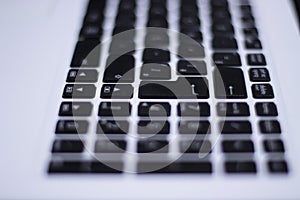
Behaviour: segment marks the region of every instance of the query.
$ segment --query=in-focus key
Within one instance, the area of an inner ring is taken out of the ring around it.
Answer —
[[[105,84],[102,86],[101,93],[100,97],[104,99],[128,99],[132,98],[133,94],[133,88],[131,85],[127,84]]]
[[[63,96],[63,98],[72,99],[85,98],[83,99],[90,98],[94,98],[96,90],[96,87],[92,84],[67,84],[64,89]]]

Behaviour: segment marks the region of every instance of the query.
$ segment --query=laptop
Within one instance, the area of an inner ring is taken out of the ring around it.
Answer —
[[[2,121],[0,199],[296,199],[300,198],[298,186],[300,182],[299,147],[299,77],[298,55],[300,51],[298,9],[299,1],[283,0],[142,0],[39,1],[31,0],[26,2],[10,1],[1,2],[1,24],[3,28],[1,40],[2,68],[1,89]]]

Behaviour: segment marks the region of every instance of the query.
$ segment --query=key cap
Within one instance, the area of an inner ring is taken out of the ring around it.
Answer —
[[[270,99],[274,98],[274,95],[272,86],[269,84],[253,84],[252,87],[252,93],[254,98],[259,99]]]
[[[200,33],[198,26],[197,28],[189,27],[181,27],[180,30],[182,34],[184,34],[194,40],[198,43],[201,44],[203,40],[203,36],[201,32]]]
[[[169,45],[169,36],[167,32],[161,31],[159,33],[148,31],[147,32],[145,39],[145,46],[148,48],[154,48],[161,47],[163,49],[168,47]]]
[[[207,79],[198,77],[183,78],[179,77],[176,81],[157,81],[153,82],[147,81],[142,81],[139,88],[139,98],[144,99],[178,99],[209,98],[209,94],[207,86]]]
[[[171,79],[171,73],[170,66],[167,64],[151,63],[147,63],[143,65],[141,71],[140,79],[145,80],[167,80]]]
[[[168,163],[156,162],[139,162],[138,165],[138,173],[209,173],[207,174],[212,173],[212,164],[209,162],[181,162],[178,161],[171,163],[168,166]],[[164,166],[166,167],[161,167]]]
[[[153,17],[157,16],[159,17],[163,17],[167,16],[167,12],[168,12],[165,6],[160,4],[154,4],[153,6],[152,4],[149,10],[149,16]]]
[[[177,108],[178,116],[187,117],[197,117],[202,116],[200,117],[210,116],[210,107],[208,103],[198,103],[186,102],[182,102],[180,103],[179,103]]]
[[[245,45],[248,50],[249,49],[262,49],[262,45],[259,39],[248,38],[247,40],[246,38]]]
[[[223,141],[222,144],[222,149],[224,153],[253,153],[254,151],[254,146],[252,141],[248,140],[233,140],[229,141]]]
[[[71,120],[59,120],[57,123],[55,133],[58,134],[77,134],[87,133],[88,127],[88,122],[85,120],[75,120],[77,121]]]
[[[104,74],[103,80],[104,82],[113,83],[132,83],[134,80],[134,66],[135,64],[133,56],[129,55],[123,55],[115,59],[112,55],[107,60],[106,68]]]
[[[227,0],[212,0],[211,2],[211,6],[214,7],[226,7],[224,8],[228,7],[228,3]]]
[[[137,152],[140,153],[168,153],[169,149],[168,142],[164,140],[154,140],[150,139],[152,140],[142,140],[138,141],[137,146]]]
[[[255,162],[251,161],[228,161],[226,162],[225,163],[225,171],[228,173],[256,173],[256,171],[257,171]]]
[[[101,102],[99,107],[98,116],[114,116],[112,117],[119,116],[130,116],[131,114],[131,107],[132,107],[130,103],[126,102]]]
[[[147,24],[147,27],[165,28],[168,28],[168,22],[165,17],[161,17],[155,16],[155,17],[153,16],[152,18],[152,15]]]
[[[200,21],[198,17],[196,16],[181,16],[180,19],[180,26],[183,27],[191,27],[189,26],[196,27],[194,26],[199,27],[200,25]]]
[[[210,129],[210,125],[209,121],[202,121],[204,120],[198,121],[189,121],[181,120],[178,125],[179,129],[179,133],[182,134],[210,134],[211,130]]]
[[[199,44],[192,42],[186,38],[180,38],[180,44],[178,49],[178,53],[179,53],[178,57],[185,59],[197,59],[204,58],[205,54],[204,47]]]
[[[124,153],[124,152],[126,149],[126,141],[120,140],[98,140],[95,145],[95,153]]]
[[[128,99],[132,98],[133,94],[133,88],[131,85],[127,84],[104,84],[102,87],[101,91],[101,95],[100,97],[104,99]]]
[[[252,133],[252,129],[251,124],[249,121],[221,121],[219,125],[222,134],[250,134]]]
[[[170,52],[165,50],[157,49],[153,49],[147,48],[149,49],[145,49],[143,55],[143,59],[144,63],[166,63],[170,61]]]
[[[67,78],[66,82],[80,82],[93,83],[97,82],[98,78],[98,72],[95,70],[78,70],[70,69]]]
[[[214,70],[214,82],[215,94],[216,98],[223,99],[243,99],[247,98],[247,93],[246,89],[244,76],[242,70],[233,68],[218,68],[218,70]]]
[[[138,124],[138,133],[141,134],[169,134],[170,125],[168,121],[158,121],[140,120]]]
[[[267,152],[272,153],[281,153],[285,152],[285,150],[283,142],[281,140],[277,139],[278,140],[266,140],[263,142],[264,146],[264,150]]]
[[[269,82],[270,80],[270,76],[268,70],[265,68],[251,68],[249,71],[250,80],[254,82]]]
[[[266,62],[265,56],[262,54],[248,54],[247,57],[247,61],[248,65],[253,66],[266,66],[267,63]]]
[[[52,152],[53,153],[79,153],[83,151],[84,145],[82,141],[78,140],[57,140],[53,143]]]
[[[259,122],[260,131],[263,133],[268,134],[280,134],[281,132],[281,128],[280,123],[276,120],[263,120]]]
[[[100,27],[103,21],[103,13],[106,2],[107,1],[97,1],[93,0],[95,1],[90,1],[88,7],[85,18],[84,19],[84,24],[89,23],[91,23],[98,24]]]
[[[288,171],[288,166],[286,162],[287,161],[269,161],[268,164],[268,168],[271,173],[288,173],[289,169]]]
[[[248,38],[249,36],[249,38],[253,37],[251,38],[258,38],[258,32],[256,28],[245,28],[243,29],[244,35]]]
[[[96,88],[94,85],[90,84],[67,84],[64,89],[63,96],[63,98],[72,99],[85,98],[94,98],[96,90]]]
[[[180,144],[180,152],[183,153],[210,153],[212,150],[211,143],[207,140],[195,140],[193,141],[181,141]]]
[[[250,114],[249,107],[247,103],[235,103],[237,102],[231,103],[226,103],[222,102],[217,104],[217,112],[219,116],[250,116]]]
[[[240,57],[238,53],[214,53],[213,58],[215,64],[219,67],[236,66],[241,66],[241,61]]]
[[[177,74],[182,75],[207,75],[207,71],[206,64],[204,61],[191,61],[179,60],[177,64]]]
[[[110,55],[123,55],[127,54],[128,55],[132,55],[135,51],[135,45],[134,41],[130,40],[124,40],[126,41],[119,39],[113,39],[111,43],[109,51]]]
[[[100,38],[102,34],[102,30],[99,26],[98,24],[85,24],[84,26],[83,24],[82,30],[81,28],[80,34],[79,36],[81,41],[88,40],[86,39],[91,39],[100,40]]]
[[[93,107],[91,103],[87,102],[62,102],[60,108],[59,112],[59,116],[90,116],[92,111],[92,107]]]
[[[110,120],[100,119],[97,126],[97,134],[124,134],[128,133],[129,125],[128,121],[122,120]]]
[[[71,63],[70,67],[95,67],[99,66],[100,52],[100,48],[99,41],[95,40],[87,40],[83,41],[79,41],[76,45],[75,49]]]
[[[149,117],[150,116],[170,116],[170,113],[171,107],[169,103],[159,102],[141,102],[138,107],[138,115],[141,116]]]
[[[133,40],[135,36],[135,33],[134,26],[126,25],[122,26],[116,26],[114,29],[112,34],[113,36],[123,32],[127,32],[123,34],[122,33],[122,38],[130,40]]]
[[[215,35],[219,34],[222,35],[226,34],[233,35],[234,33],[234,29],[231,23],[227,23],[215,22],[212,25],[212,30]]]
[[[213,22],[221,22],[219,21],[231,22],[231,15],[229,11],[227,10],[229,9],[224,9],[220,8],[222,9],[218,8],[220,9],[213,9],[211,12],[211,17]]]
[[[257,103],[255,104],[256,112],[258,116],[278,116],[278,113],[277,108],[275,104],[271,102],[264,102],[260,103]]]
[[[136,16],[135,16],[134,12],[128,12],[126,13],[119,13],[116,19],[115,24],[116,27],[120,27],[125,26],[134,27],[135,25],[135,20]]]
[[[217,36],[219,37],[214,37],[213,42],[212,40],[212,45],[214,49],[229,49],[234,50],[238,49],[237,43],[235,39],[231,37],[227,37]]]

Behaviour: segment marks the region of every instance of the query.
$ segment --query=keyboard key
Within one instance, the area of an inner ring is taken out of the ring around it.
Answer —
[[[181,27],[181,30],[180,28],[181,33],[187,35],[185,36],[189,37],[194,40],[198,43],[201,44],[203,40],[203,36],[201,32],[199,31],[199,27],[193,29],[193,27]]]
[[[86,23],[91,23],[98,24],[100,26],[102,24],[105,4],[106,4],[106,1],[100,1],[92,0],[94,1],[89,1],[89,3],[88,7],[84,21],[84,25]]]
[[[171,79],[171,70],[169,65],[168,64],[154,63],[147,63],[142,66],[141,72],[140,79],[145,80],[167,80]]]
[[[100,97],[104,99],[128,99],[132,98],[133,94],[133,88],[131,85],[127,84],[105,84],[102,86],[101,93]]]
[[[237,102],[231,103],[224,103],[222,102],[217,104],[217,112],[219,116],[250,116],[250,114],[249,107],[247,103],[235,103]]]
[[[200,25],[200,21],[198,17],[196,16],[181,16],[180,19],[180,26],[183,27],[191,27],[189,26],[195,27],[193,26],[199,27]]]
[[[163,17],[161,16],[149,16],[152,18],[149,18],[149,20],[147,24],[147,27],[165,28],[168,28],[168,22],[164,16]]]
[[[147,31],[147,33],[145,39],[145,46],[148,48],[156,48],[158,47],[165,48],[169,46],[169,37],[168,33],[163,31],[159,31],[159,33],[155,32]]]
[[[140,120],[138,124],[138,133],[141,134],[153,134],[151,135],[158,134],[169,134],[170,129],[170,125],[168,121],[156,121]]]
[[[58,134],[76,134],[87,133],[88,127],[88,122],[85,120],[75,120],[77,121],[71,120],[59,120],[57,123],[55,133]]]
[[[236,66],[241,66],[241,61],[240,57],[238,53],[214,53],[213,58],[215,64],[219,67]]]
[[[252,141],[248,140],[236,140],[232,141],[223,141],[222,144],[222,149],[224,153],[253,153],[254,151],[254,146]]]
[[[178,123],[179,128],[179,133],[182,134],[210,134],[211,130],[209,121],[188,121],[183,120]]]
[[[172,163],[156,162],[139,162],[138,165],[138,173],[188,173],[212,173],[212,164],[209,162],[181,162],[177,161]]]
[[[144,63],[166,63],[170,61],[170,52],[165,50],[157,49],[153,49],[147,48],[149,49],[145,49],[143,55],[143,59]]]
[[[71,67],[95,67],[99,66],[100,52],[100,48],[99,41],[95,40],[86,40],[84,41],[79,41],[76,46],[75,49],[73,57],[71,63]]]
[[[288,166],[286,162],[287,161],[269,161],[268,164],[269,171],[272,173],[288,173],[289,169],[288,171]]]
[[[209,141],[205,140],[196,140],[192,141],[181,141],[180,144],[180,152],[183,153],[210,153],[212,150],[211,143]]]
[[[248,65],[253,66],[266,66],[267,63],[266,62],[265,56],[262,54],[248,54],[247,57],[247,61]]]
[[[247,49],[262,49],[262,45],[259,39],[255,39],[249,38],[247,40],[246,38],[245,45]]]
[[[270,99],[274,98],[274,95],[272,86],[269,84],[253,84],[252,87],[252,93],[254,98],[259,99]]]
[[[243,30],[245,37],[254,38],[258,38],[258,32],[256,28],[244,28]]]
[[[249,121],[221,121],[219,125],[220,125],[220,129],[222,134],[250,134],[252,133],[252,129],[251,124]]]
[[[264,102],[260,103],[257,103],[255,104],[256,112],[258,116],[278,116],[278,113],[277,108],[275,104],[271,102]]]
[[[204,47],[190,39],[184,38],[180,38],[180,44],[178,50],[179,57],[183,59],[197,59],[204,58],[205,56],[205,52]]]
[[[129,125],[128,121],[122,120],[110,120],[100,119],[97,126],[97,134],[124,134],[128,133]]]
[[[227,161],[229,162],[225,162],[225,171],[228,173],[256,173],[256,171],[257,171],[255,162],[251,161]]]
[[[81,40],[91,39],[100,40],[100,38],[102,34],[102,30],[99,26],[98,24],[85,24],[82,28],[80,32],[80,40]]]
[[[101,102],[99,108],[98,116],[114,116],[112,117],[119,116],[130,116],[131,114],[131,104],[127,102]]]
[[[75,84],[77,85],[71,84],[67,84],[64,89],[63,96],[63,98],[72,99],[85,98],[83,99],[90,98],[94,98],[95,96],[96,88],[94,85],[90,84]]]
[[[186,102],[182,102],[180,103],[179,103],[177,108],[178,114],[179,116],[186,117],[197,117],[201,116],[202,117],[206,116],[210,116],[210,107],[208,103],[198,103]]]
[[[249,71],[250,80],[254,82],[269,82],[270,80],[270,76],[268,70],[265,68],[251,68]]]
[[[281,153],[285,152],[285,150],[283,142],[281,140],[277,139],[278,140],[266,140],[263,142],[264,146],[264,150],[267,152],[272,153]]]
[[[98,72],[95,70],[77,70],[71,69],[68,74],[66,82],[80,82],[93,83],[97,82],[98,78]]]
[[[93,107],[91,103],[87,102],[62,102],[60,108],[59,112],[59,116],[90,116],[92,111],[92,107]]]
[[[215,21],[212,25],[212,30],[215,35],[219,34],[222,35],[226,34],[233,35],[234,33],[234,29],[231,23],[224,23],[224,21],[222,22],[217,22]]]
[[[229,49],[234,50],[238,49],[237,43],[235,39],[231,37],[225,37],[217,36],[219,37],[214,37],[212,43],[212,47],[215,49]]]
[[[152,140],[142,140],[138,141],[137,146],[137,152],[140,153],[168,153],[169,145],[168,147],[168,142],[164,140],[154,140],[150,139]]]
[[[83,151],[84,145],[82,141],[78,140],[57,140],[53,143],[52,152],[53,153],[79,153]]]
[[[98,140],[95,145],[95,153],[124,153],[124,152],[126,149],[126,141],[120,140]]]
[[[138,115],[141,116],[147,117],[152,116],[150,117],[157,116],[170,116],[170,113],[171,107],[169,103],[157,102],[141,102],[138,107]]]
[[[134,41],[130,40],[113,39],[110,46],[109,53],[111,55],[125,55],[125,54],[129,55],[133,54],[135,49],[135,45]]]
[[[270,134],[280,134],[281,132],[281,128],[280,123],[276,120],[264,120],[259,122],[260,131],[263,133]]]
[[[214,70],[215,96],[220,99],[243,99],[247,98],[247,93],[246,89],[244,76],[242,70],[233,68],[218,68],[218,70]]]
[[[177,73],[180,75],[207,75],[207,71],[206,64],[204,61],[191,61],[179,60],[177,64]]]
[[[112,55],[107,60],[107,66],[105,70],[103,80],[104,82],[115,83],[132,83],[134,80],[134,66],[135,64],[133,56],[129,55],[123,55],[115,59]]]
[[[210,2],[212,7],[223,7],[227,8],[228,6],[228,1],[226,0],[211,0]]]

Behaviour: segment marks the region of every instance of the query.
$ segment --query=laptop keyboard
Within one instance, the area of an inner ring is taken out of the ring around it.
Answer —
[[[261,41],[259,28],[255,19],[255,7],[247,0],[228,1],[224,0],[122,0],[118,1],[90,0],[68,72],[62,94],[62,101],[58,112],[59,117],[55,129],[55,135],[48,170],[49,174],[68,173],[120,173],[124,172],[141,174],[150,173],[196,173],[257,174],[261,173],[278,174],[285,174],[289,171],[285,156],[285,146],[281,134],[284,130],[280,121],[276,90],[272,84],[272,69],[264,52],[265,44]],[[171,31],[178,31],[192,39],[193,43],[189,44],[184,38],[175,38]],[[143,31],[145,27],[161,28],[158,35],[156,31]],[[119,37],[125,30],[130,32]],[[115,36],[109,41],[110,36]],[[178,55],[174,54],[174,48]]]

